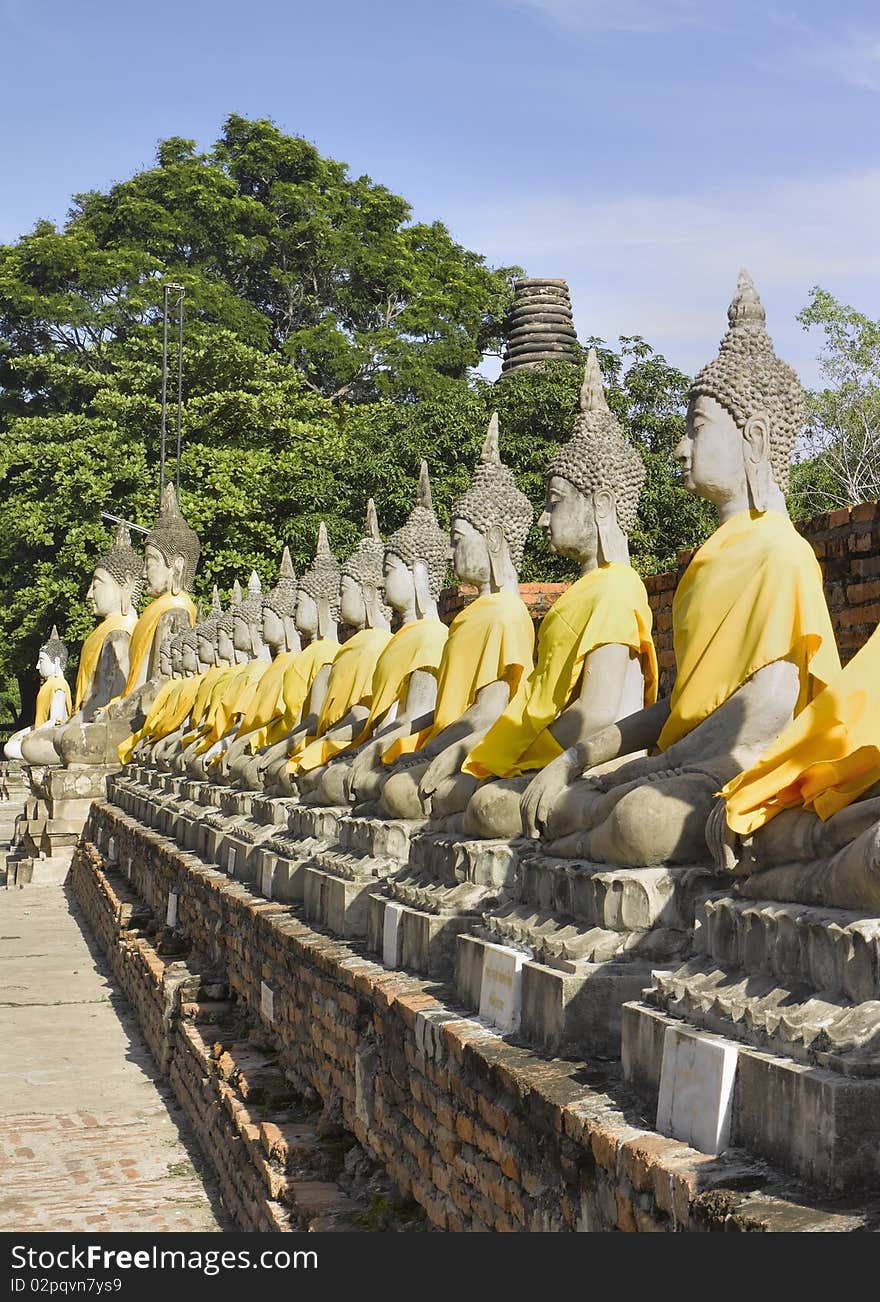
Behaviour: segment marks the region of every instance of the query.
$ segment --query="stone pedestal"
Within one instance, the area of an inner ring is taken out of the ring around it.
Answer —
[[[423,821],[355,817],[346,809],[335,812],[338,818],[335,841],[316,844],[303,868],[303,895],[306,917],[343,937],[366,937],[369,925],[370,897],[378,884],[407,863],[413,836],[423,825]]]
[[[108,779],[119,767],[96,767],[77,768],[47,768],[40,780],[40,789],[44,796],[46,817],[38,845],[39,853],[48,859],[71,853],[83,829],[93,801],[106,799]]]
[[[479,1009],[483,1000],[482,986],[487,947],[503,946],[525,954],[521,977],[519,1036],[552,1055],[617,1057],[620,1050],[620,1011],[623,1004],[639,995],[657,966],[673,966],[690,951],[696,906],[719,882],[713,868],[671,867],[629,869],[546,856],[533,842],[518,843],[519,861],[512,897],[488,912],[457,941],[454,978],[457,995],[468,1008]]]
[[[625,1077],[652,1107],[657,1104],[663,1072],[664,1042],[670,1029],[712,1037],[737,1050],[731,1107],[730,1143],[780,1165],[829,1194],[877,1185],[880,1171],[880,918],[787,904],[745,901],[724,894],[706,900],[697,929],[694,956],[671,972],[656,972],[644,997],[623,1009],[622,1059]]]

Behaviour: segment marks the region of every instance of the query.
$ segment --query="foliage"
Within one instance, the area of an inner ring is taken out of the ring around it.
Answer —
[[[808,306],[797,316],[805,330],[820,329],[825,337],[819,364],[827,387],[807,395],[807,428],[798,465],[794,467],[790,505],[796,517],[880,497],[880,323],[837,301],[831,294],[815,286]]]

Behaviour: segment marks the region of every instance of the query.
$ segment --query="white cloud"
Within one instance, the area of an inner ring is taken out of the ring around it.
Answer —
[[[798,367],[806,383],[815,383],[819,339],[806,335],[794,318],[817,283],[872,317],[880,317],[880,248],[876,236],[876,215],[880,207],[880,168],[839,175],[732,183],[706,192],[602,194],[578,186],[555,194],[513,193],[480,205],[464,205],[445,214],[457,237],[496,265],[518,263],[535,275],[564,276],[570,285],[579,335],[615,340],[618,335],[640,333],[674,363],[690,373],[709,359],[726,325],[725,313],[741,265],[751,270],[767,310],[769,326],[781,355]]]

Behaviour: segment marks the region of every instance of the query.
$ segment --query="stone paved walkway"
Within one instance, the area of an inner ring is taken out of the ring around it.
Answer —
[[[205,1169],[183,1113],[157,1072],[123,996],[115,994],[98,952],[82,931],[72,898],[61,885],[31,885],[22,890],[0,890],[0,1231],[90,1231],[97,1232],[230,1231],[210,1171]]]

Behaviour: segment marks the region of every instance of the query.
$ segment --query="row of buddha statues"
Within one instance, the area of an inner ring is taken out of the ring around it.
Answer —
[[[675,451],[684,487],[714,505],[718,527],[693,556],[675,592],[672,615],[677,676],[671,695],[660,698],[651,609],[628,547],[645,475],[644,463],[605,399],[595,352],[588,355],[574,428],[546,468],[546,497],[539,523],[551,548],[580,574],[553,604],[537,631],[520,594],[519,569],[535,512],[500,455],[498,417],[493,415],[471,485],[451,509],[450,533],[438,524],[424,462],[413,509],[405,523],[383,541],[372,501],[363,538],[341,565],[333,555],[322,523],[311,565],[297,578],[286,548],[274,588],[264,593],[255,574],[224,611],[216,595],[207,617],[199,618],[189,594],[200,548],[169,486],[140,560],[123,530],[96,568],[89,595],[101,622],[83,646],[72,717],[64,722],[63,662],[56,632],[40,653],[46,683],[38,729],[19,741],[30,764],[92,765],[137,762],[205,781],[393,819],[420,819],[470,838],[542,838],[549,855],[631,867],[713,861],[739,879],[745,896],[880,910],[880,632],[841,670],[818,561],[789,518],[785,498],[804,397],[796,373],[776,356],[755,285],[741,272],[718,355],[692,381],[684,434]],[[447,628],[438,615],[438,599],[451,558],[455,580],[478,591]],[[142,580],[152,598],[138,619],[133,612]],[[355,631],[340,643],[340,625]]]

